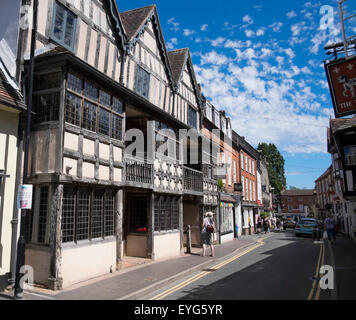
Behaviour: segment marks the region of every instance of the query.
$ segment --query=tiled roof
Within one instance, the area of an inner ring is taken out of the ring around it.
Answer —
[[[173,51],[168,52],[169,61],[171,66],[173,77],[175,83],[178,83],[181,77],[182,72],[183,72],[188,53],[189,52],[187,48],[183,49],[181,49]]]
[[[282,191],[282,196],[313,196],[314,194],[314,189],[305,189],[301,190],[285,190],[283,193]]]
[[[4,74],[2,70],[0,70],[0,104],[5,104],[14,107],[25,109],[26,107],[21,96],[19,94],[9,83],[6,79],[6,77]]]
[[[156,5],[152,5],[141,8],[135,9],[120,13],[120,15],[125,32],[127,37],[129,41],[135,36],[154,9]]]

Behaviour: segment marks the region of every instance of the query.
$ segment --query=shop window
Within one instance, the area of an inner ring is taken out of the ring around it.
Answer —
[[[103,204],[103,192],[97,191],[96,191],[93,196],[93,207],[92,214],[91,229],[91,233],[92,239],[101,238],[103,235],[102,229],[103,225],[103,213],[104,209]]]
[[[90,196],[88,191],[86,190],[81,190],[79,191],[78,200],[78,204],[77,225],[77,240],[85,240],[89,239],[89,226],[90,204]]]
[[[49,188],[46,186],[40,188],[39,210],[38,221],[38,237],[37,239],[38,243],[45,243],[46,229],[47,221],[48,201],[48,197],[49,191],[48,193]]]
[[[89,189],[77,189],[65,186],[63,195],[62,212],[62,243],[75,242],[82,240],[90,240],[113,236],[115,232],[114,205],[114,198],[111,190]]]
[[[62,242],[64,243],[69,242],[73,242],[74,240],[75,213],[75,194],[73,189],[71,188],[64,188],[63,198],[62,213],[62,224],[61,222],[62,230]]]
[[[166,197],[163,196],[159,197],[155,197],[154,206],[155,204],[154,213],[155,215],[154,220],[155,232],[163,232],[168,231],[179,230],[179,203],[178,198],[174,197],[166,196]]]
[[[108,190],[106,193],[105,198],[105,211],[104,209],[105,215],[105,236],[107,237],[115,235],[115,218],[114,201],[114,197],[112,191]]]
[[[72,51],[74,49],[75,39],[76,30],[77,18],[72,12],[62,5],[55,1],[54,6],[54,11],[52,27],[52,38],[60,44],[66,48]]]

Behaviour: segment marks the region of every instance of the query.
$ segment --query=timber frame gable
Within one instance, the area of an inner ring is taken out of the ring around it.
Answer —
[[[153,26],[156,39],[159,45],[160,50],[161,60],[165,68],[166,74],[169,85],[174,93],[177,91],[173,77],[172,72],[169,61],[168,53],[166,48],[161,26],[159,19],[156,5],[151,5],[143,8],[135,9],[120,13],[124,26],[128,40],[126,44],[126,51],[131,54],[135,46],[139,41],[142,36],[147,30],[151,21]],[[140,25],[133,30],[128,30],[127,24],[125,27],[125,16],[129,14],[141,10],[139,11],[146,10],[145,17],[140,23]]]
[[[118,42],[119,48],[123,51],[127,52],[127,45],[126,47],[127,40],[123,25],[121,19],[119,11],[115,0],[107,0],[108,7],[109,7],[112,19],[114,23],[113,24],[114,29],[117,33],[119,41]]]
[[[194,91],[196,96],[198,106],[199,106],[200,109],[202,105],[202,100],[198,83],[196,79],[196,77],[193,65],[189,48],[185,48],[183,49],[179,49],[174,51],[170,51],[168,55],[171,55],[180,51],[183,53],[183,51],[185,56],[184,58],[184,62],[180,71],[180,73],[175,75],[175,86],[178,90],[179,85],[183,79],[184,70],[187,68],[190,74]]]

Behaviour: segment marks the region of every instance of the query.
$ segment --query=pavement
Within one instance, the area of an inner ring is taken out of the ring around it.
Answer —
[[[230,256],[244,249],[254,245],[260,240],[271,235],[257,234],[254,235],[242,236],[238,239],[215,246],[215,257],[201,257],[202,248],[193,250],[192,254],[186,254],[181,257],[166,260],[147,263],[129,269],[116,272],[113,274],[94,279],[81,283],[62,291],[56,292],[39,288],[33,288],[33,290],[26,290],[24,296],[24,300],[136,300],[150,292],[159,289],[168,284],[183,278],[193,272],[203,269],[203,268],[226,259]],[[9,292],[0,294],[0,300],[4,300],[13,299],[13,294]],[[209,247],[206,254],[210,253]]]

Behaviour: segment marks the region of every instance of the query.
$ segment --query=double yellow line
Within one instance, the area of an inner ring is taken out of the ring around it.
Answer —
[[[228,264],[236,260],[250,252],[257,249],[265,244],[263,240],[259,240],[257,244],[250,248],[224,261],[220,263],[209,269],[209,271],[203,271],[196,275],[188,279],[169,289],[150,299],[151,300],[161,300],[179,290],[191,284],[204,277],[212,272],[216,271]]]
[[[307,300],[312,300],[313,298],[314,293],[315,293],[314,300],[319,300],[320,296],[320,289],[321,291],[320,284],[320,267],[324,265],[325,257],[325,247],[324,242],[320,247],[320,249],[318,261],[316,268],[316,270],[314,276],[317,280],[314,280]],[[316,293],[315,291],[316,289]]]

